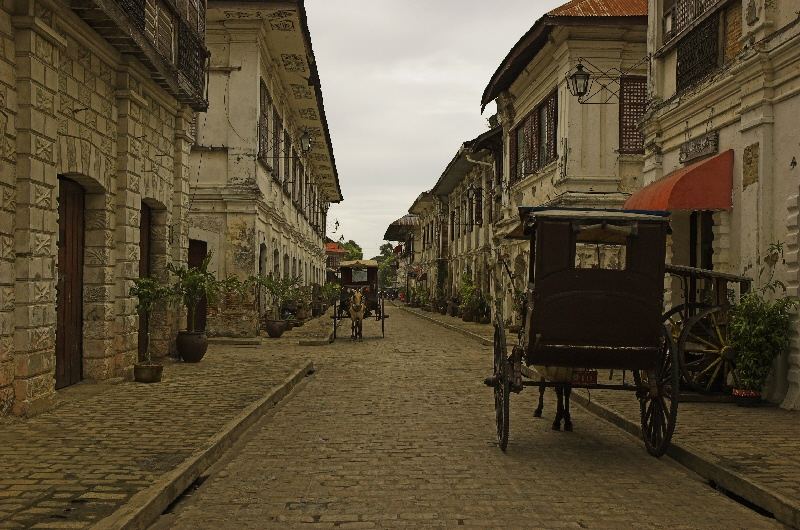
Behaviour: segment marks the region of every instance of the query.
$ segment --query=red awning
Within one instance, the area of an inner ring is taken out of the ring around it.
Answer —
[[[631,195],[624,204],[624,209],[635,210],[727,210],[732,208],[732,178],[734,158],[734,150],[728,150],[714,157],[700,161],[675,171]]]

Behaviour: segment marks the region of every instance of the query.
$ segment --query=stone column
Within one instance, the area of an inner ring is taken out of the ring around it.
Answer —
[[[137,299],[129,294],[134,279],[139,277],[139,226],[141,211],[141,138],[144,134],[140,122],[142,113],[148,103],[138,94],[138,83],[129,72],[121,72],[118,76],[115,94],[118,112],[117,133],[115,239],[116,296],[115,313],[115,371],[118,376],[129,378],[132,374],[132,365],[137,357],[139,316],[136,309]]]
[[[14,246],[14,221],[16,206],[16,116],[17,112],[16,89],[14,31],[12,27],[10,14],[0,8],[0,416],[11,409],[14,399],[14,373],[13,348],[15,297]]]
[[[21,4],[19,14],[11,19],[15,29],[18,110],[17,119],[17,166],[14,246],[16,271],[15,292],[15,329],[14,333],[15,389],[14,414],[31,415],[51,406],[54,393],[56,301],[57,213],[58,185],[55,148],[58,126],[58,64],[60,51],[66,47],[65,40],[34,14],[33,3]],[[3,258],[9,257],[9,250],[3,250]]]
[[[788,231],[785,251],[786,269],[784,281],[787,287],[787,295],[796,297],[800,296],[800,195],[796,194],[789,197],[786,203],[787,209],[786,226]],[[796,313],[793,321],[794,329],[787,361],[788,370],[787,379],[788,388],[780,406],[787,409],[800,409],[800,319]]]

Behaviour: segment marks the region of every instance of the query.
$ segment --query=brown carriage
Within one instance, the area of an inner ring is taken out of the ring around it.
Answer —
[[[355,289],[362,291],[366,303],[365,318],[373,317],[377,321],[381,321],[381,334],[385,338],[385,320],[387,316],[385,312],[385,302],[382,293],[379,289],[379,265],[376,260],[363,260],[342,261],[339,267],[339,273],[341,285],[341,291],[339,301],[334,304],[333,317],[333,335],[336,339],[339,320],[349,317],[349,304],[350,292]]]
[[[497,434],[500,447],[505,450],[508,441],[510,392],[518,393],[526,386],[557,386],[555,382],[539,380],[530,366],[566,367],[574,369],[571,387],[624,390],[634,392],[640,402],[642,436],[648,451],[655,456],[661,456],[668,446],[676,423],[680,380],[672,334],[662,322],[666,239],[669,228],[669,218],[666,212],[541,208],[520,208],[520,225],[511,236],[530,241],[529,279],[523,311],[524,324],[519,333],[519,342],[508,354],[502,315],[495,315],[494,371],[485,383],[494,388]],[[633,372],[632,382],[597,384],[596,369],[615,369]]]

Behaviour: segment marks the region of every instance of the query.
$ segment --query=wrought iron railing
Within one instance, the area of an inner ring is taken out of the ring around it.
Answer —
[[[177,63],[178,72],[184,76],[188,81],[194,92],[193,96],[200,98],[204,97],[207,52],[203,42],[198,34],[194,31],[182,20],[179,22]]]
[[[720,65],[719,56],[719,16],[715,14],[693,29],[677,43],[676,89],[680,92],[693,86],[718,69]]]
[[[664,43],[669,41],[688,27],[696,20],[720,3],[720,0],[677,0],[674,5],[664,16]]]
[[[140,31],[144,32],[145,26],[145,0],[119,0],[119,4],[123,10],[128,16],[133,25]]]

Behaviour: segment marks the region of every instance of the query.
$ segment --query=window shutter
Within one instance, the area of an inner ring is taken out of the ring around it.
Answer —
[[[528,122],[526,143],[528,152],[527,154],[526,173],[529,174],[538,170],[540,166],[539,153],[538,146],[539,128],[541,125],[539,122],[539,115],[538,111],[534,111],[528,118]]]
[[[513,183],[517,180],[518,168],[517,152],[518,150],[518,134],[519,128],[514,128],[509,135],[509,159],[510,163],[509,174],[509,181]]]
[[[557,123],[558,107],[557,92],[554,92],[548,100],[547,103],[547,114],[548,130],[547,143],[547,163],[554,161],[557,157]]]
[[[171,62],[174,62],[174,46],[175,24],[172,16],[168,9],[161,3],[158,7],[157,36],[157,48],[162,55]]]
[[[619,152],[625,154],[642,154],[644,150],[644,141],[643,136],[639,128],[639,124],[644,115],[646,104],[646,77],[623,77],[621,80],[619,108],[619,127],[620,131]]]

